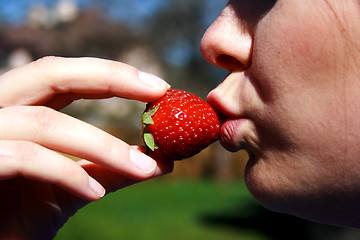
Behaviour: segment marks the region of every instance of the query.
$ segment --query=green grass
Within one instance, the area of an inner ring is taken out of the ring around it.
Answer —
[[[229,218],[241,216],[245,217],[250,214],[249,210],[254,201],[242,183],[220,184],[210,181],[165,181],[160,178],[132,186],[110,194],[101,200],[90,204],[78,212],[59,232],[56,238],[57,240],[66,239],[111,239],[148,240],[152,239],[163,240],[203,239],[210,240],[231,240],[235,239],[250,240],[266,240],[264,236],[254,231],[218,224],[216,218],[221,217]]]

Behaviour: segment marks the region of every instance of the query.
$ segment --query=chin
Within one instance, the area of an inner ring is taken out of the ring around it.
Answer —
[[[332,225],[359,228],[360,226],[360,204],[357,204],[360,197],[360,191],[353,191],[353,194],[349,194],[350,189],[344,188],[334,188],[332,183],[317,187],[311,184],[312,179],[306,178],[307,174],[303,174],[305,177],[298,177],[294,174],[286,174],[286,172],[280,165],[270,166],[267,160],[255,157],[251,157],[246,165],[245,174],[245,182],[248,189],[258,203],[267,209],[276,212],[293,215],[301,218],[315,222]]]
[[[251,156],[248,161],[245,170],[245,182],[247,187],[249,191],[252,195],[261,205],[270,210],[278,212],[284,212],[284,209],[282,209],[281,205],[282,200],[278,197],[282,195],[278,192],[280,187],[278,183],[280,179],[274,179],[275,174],[273,176],[272,171],[268,171],[266,164],[263,160],[250,155]]]

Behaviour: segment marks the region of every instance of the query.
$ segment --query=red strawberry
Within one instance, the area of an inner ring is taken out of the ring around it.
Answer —
[[[154,102],[149,103],[142,117],[143,127],[143,138],[147,149],[147,153],[152,157],[159,160],[179,160],[190,157],[198,153],[219,138],[220,124],[219,118],[213,108],[206,102],[193,94],[180,90],[170,89],[162,98]]]

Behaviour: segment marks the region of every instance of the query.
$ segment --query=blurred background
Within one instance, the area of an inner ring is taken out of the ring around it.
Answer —
[[[71,57],[97,57],[121,61],[164,78],[175,88],[187,90],[205,99],[208,92],[221,82],[227,73],[206,63],[200,55],[199,46],[202,35],[226,4],[226,0],[131,0],[20,0],[2,1],[0,3],[0,74],[47,55]],[[243,170],[247,160],[246,152],[228,153],[219,144],[215,143],[193,158],[176,163],[174,172],[166,176],[136,185],[110,194],[101,200],[90,204],[80,211],[60,231],[55,239],[129,239],[136,240],[159,239],[194,239],[221,240],[242,239],[246,240],[307,239],[360,239],[359,230],[341,228],[318,224],[287,215],[270,212],[256,203],[248,192],[243,181]],[[140,116],[146,104],[128,100],[113,98],[104,100],[78,100],[62,111],[90,123],[124,140],[130,144],[142,144],[140,139],[141,127]]]

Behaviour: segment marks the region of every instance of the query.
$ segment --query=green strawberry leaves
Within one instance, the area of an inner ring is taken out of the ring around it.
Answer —
[[[157,111],[159,108],[159,106],[156,106],[148,111],[143,113],[142,117],[143,129],[143,139],[147,148],[148,148],[152,151],[155,151],[153,150],[158,149],[158,146],[156,146],[154,138],[151,133],[147,132],[146,129],[148,125],[153,124],[154,124],[152,117]]]
[[[155,149],[159,149],[158,148],[155,143],[154,138],[151,133],[144,133],[143,138],[146,145],[151,151],[154,151]]]
[[[152,116],[156,113],[159,108],[159,106],[157,106],[153,108],[148,111],[143,113],[142,117],[142,121],[144,125],[154,124],[154,122],[152,118]]]

